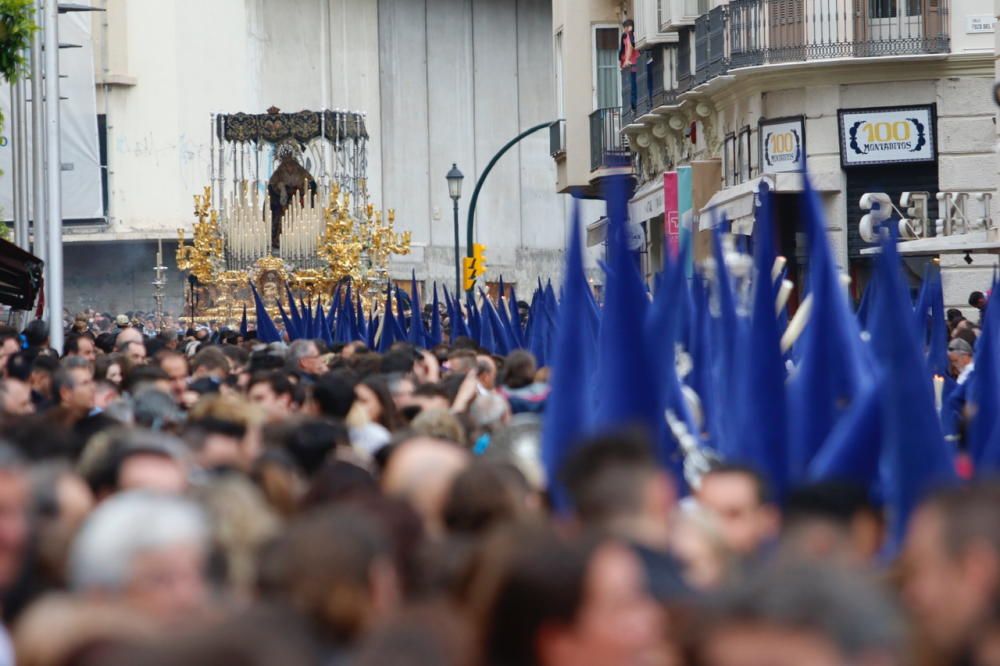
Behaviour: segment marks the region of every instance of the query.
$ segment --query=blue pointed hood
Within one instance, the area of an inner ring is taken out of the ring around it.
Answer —
[[[882,397],[882,483],[889,512],[890,552],[895,552],[902,542],[911,513],[930,492],[957,479],[952,455],[944,440],[939,419],[935,409],[931,382],[926,370],[922,342],[911,323],[913,319],[894,238],[885,237],[876,267],[879,284],[877,307],[871,316],[879,322],[874,327],[880,331],[896,330],[893,339],[878,350],[883,370]]]
[[[754,227],[754,271],[752,287],[752,307],[745,351],[740,357],[741,367],[736,382],[739,399],[733,403],[740,438],[734,452],[736,460],[755,467],[766,479],[776,498],[780,501],[789,490],[787,432],[787,408],[785,392],[785,374],[771,274],[776,257],[771,193],[766,183],[762,182],[759,191],[759,206]]]
[[[587,404],[589,392],[586,386],[591,378],[594,356],[583,327],[579,326],[580,317],[587,306],[584,291],[587,287],[583,271],[582,242],[580,235],[579,202],[574,199],[564,274],[564,297],[556,329],[557,344],[551,366],[551,392],[548,399],[542,427],[542,459],[548,480],[548,488],[556,510],[562,512],[569,508],[569,498],[559,479],[560,470],[581,439],[588,433],[592,414]]]
[[[420,303],[415,275],[415,271],[411,271],[411,290],[410,294],[411,322],[408,341],[416,347],[425,347],[427,345],[422,316],[422,309]]]
[[[281,335],[267,311],[265,306],[261,298],[254,285],[250,282],[250,286],[255,304],[255,310],[257,325],[257,336],[258,340],[264,343],[281,342]]]
[[[487,307],[488,298],[483,294],[484,305],[479,317],[480,323],[479,327],[480,331],[479,346],[491,354],[498,353],[497,341],[495,335],[495,329],[489,315]]]
[[[288,340],[293,341],[302,337],[301,333],[295,325],[290,319],[279,299],[278,304],[279,314],[282,320]]]
[[[438,290],[436,280],[433,284],[433,294],[431,320],[431,327],[427,337],[427,347],[435,347],[441,344],[443,339],[439,305]]]
[[[801,218],[809,244],[808,287],[812,302],[811,315],[797,344],[801,349],[798,365],[788,385],[790,433],[789,447],[790,481],[794,483],[804,478],[811,460],[864,385],[872,379],[863,366],[863,355],[856,318],[850,310],[829,243],[818,196],[811,186],[808,176],[803,174],[803,192],[800,198]],[[912,312],[907,312],[906,321],[912,322]]]
[[[287,282],[285,286],[286,296],[288,300],[290,319],[296,334],[296,338],[301,337],[302,327],[302,318],[301,316],[293,295]]]
[[[644,429],[654,442],[662,442],[660,434],[665,425],[661,408],[660,385],[654,373],[649,372],[649,360],[644,339],[644,329],[648,305],[646,290],[626,241],[627,208],[629,185],[627,177],[612,177],[607,180],[606,198],[609,222],[608,247],[610,273],[605,286],[605,304],[598,340],[598,365],[596,386],[599,391],[595,427],[607,429],[630,425]],[[667,466],[671,461],[661,460]]]
[[[992,449],[997,446],[996,437],[1000,419],[1000,357],[1000,294],[996,290],[995,286],[988,302],[982,321],[982,332],[975,345],[974,360],[975,370],[969,380],[970,384],[967,390],[968,402],[967,407],[972,414],[967,431],[969,452],[975,470],[980,473],[979,467],[985,458],[993,456]]]

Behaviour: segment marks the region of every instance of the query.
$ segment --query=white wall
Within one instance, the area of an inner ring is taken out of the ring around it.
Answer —
[[[191,228],[193,195],[210,183],[210,113],[263,112],[272,104],[289,113],[304,109],[339,108],[366,112],[369,131],[369,190],[376,205],[397,210],[397,228],[413,232],[414,253],[397,264],[397,272],[408,274],[411,266],[428,278],[453,281],[453,223],[445,176],[454,161],[466,175],[461,211],[461,244],[465,246],[465,217],[475,180],[495,152],[523,129],[556,118],[550,0],[170,0],[129,0],[126,6],[113,0],[110,8],[125,26],[117,30],[112,19],[111,54],[113,80],[135,85],[112,85],[108,98],[109,138],[113,221],[108,238],[175,236],[177,227]],[[477,206],[477,241],[487,244],[491,280],[503,270],[506,279],[533,280],[536,274],[555,274],[567,230],[564,197],[555,194],[555,167],[549,155],[547,131],[540,132],[507,153],[491,174]],[[329,66],[322,66],[324,14],[328,17]],[[97,67],[103,67],[100,21],[95,21]],[[99,88],[98,111],[104,111],[103,90]]]

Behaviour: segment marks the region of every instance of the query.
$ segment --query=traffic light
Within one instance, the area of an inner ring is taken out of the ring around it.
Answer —
[[[486,268],[485,246],[476,242],[473,246],[473,258],[474,262],[475,276],[479,277],[485,274]]]
[[[475,259],[471,257],[465,257],[463,260],[463,287],[466,292],[474,288],[477,274],[476,271]]]

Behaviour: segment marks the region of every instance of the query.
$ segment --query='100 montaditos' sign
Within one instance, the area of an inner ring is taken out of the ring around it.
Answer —
[[[932,106],[917,106],[870,109],[839,110],[839,125],[842,165],[846,167],[913,162],[931,162],[935,160],[934,112]]]

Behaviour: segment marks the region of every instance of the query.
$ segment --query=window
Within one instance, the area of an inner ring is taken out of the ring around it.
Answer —
[[[727,187],[737,184],[737,180],[736,176],[737,170],[736,147],[736,136],[733,134],[728,134],[724,140],[723,153],[723,166],[724,186]]]
[[[741,130],[739,137],[739,144],[737,150],[738,154],[739,172],[739,182],[746,182],[750,180],[752,170],[751,159],[751,131],[749,125]]]
[[[683,29],[679,31],[679,38],[677,56],[677,79],[679,84],[689,77],[691,73],[691,29]]]
[[[618,54],[620,33],[618,27],[603,27],[597,26],[594,32],[594,44],[595,48],[594,57],[595,68],[594,77],[594,99],[595,109],[616,108],[621,106],[620,75],[619,58]]]
[[[897,14],[897,0],[869,0],[869,12],[871,18],[895,18]]]
[[[105,114],[98,114],[97,119],[99,155],[101,174],[101,183],[103,210],[104,217],[108,217],[109,205],[108,172],[107,117]]]

